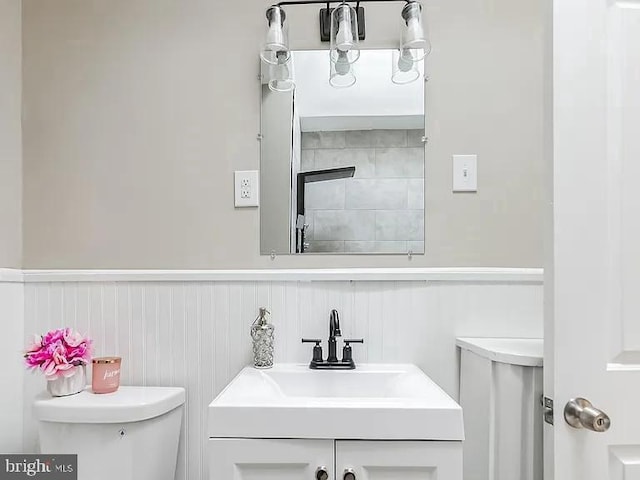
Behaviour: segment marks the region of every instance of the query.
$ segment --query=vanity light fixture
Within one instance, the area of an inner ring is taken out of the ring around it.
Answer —
[[[411,83],[419,78],[420,74],[419,67],[418,69],[419,61],[414,56],[414,51],[410,49],[397,49],[392,52],[392,82],[399,85]]]
[[[343,62],[350,64],[356,62],[360,55],[358,30],[358,22],[356,10],[344,2],[331,11],[330,53],[330,57],[333,63]]]
[[[286,22],[286,14],[280,5],[273,5],[267,9],[266,14],[268,25],[265,42],[262,47],[260,55],[263,61],[269,64],[274,65],[281,64],[283,58],[288,62],[291,56],[288,44],[288,25]]]
[[[333,62],[330,58],[329,64],[330,70],[329,82],[333,87],[340,88],[344,88],[352,86],[356,81],[356,77],[354,71],[354,64],[347,61],[347,52],[340,52],[337,61]]]
[[[400,47],[401,51],[410,50],[415,61],[419,61],[425,58],[430,52],[431,46],[426,36],[422,20],[422,6],[418,1],[410,0],[406,4],[402,10],[401,17],[401,32]]]
[[[293,62],[289,62],[290,56],[285,51],[280,51],[276,53],[277,64],[273,65],[269,65],[269,80],[268,85],[271,90],[277,92],[286,92],[294,90],[295,84],[293,77]]]
[[[273,5],[267,9],[268,31],[260,55],[264,62],[275,67],[271,71],[270,89],[277,91],[291,91],[294,85],[291,69],[291,54],[288,43],[286,15],[282,7],[287,6],[317,4],[325,4],[326,8],[320,10],[320,29],[321,41],[330,41],[330,70],[329,83],[335,87],[349,87],[357,81],[352,67],[360,56],[359,40],[365,39],[365,24],[364,9],[359,3],[388,2],[405,2],[401,15],[400,44],[398,50],[393,52],[392,81],[397,84],[405,84],[417,80],[421,75],[417,64],[431,52],[431,46],[422,19],[422,5],[416,0],[356,0],[349,2],[345,0],[339,0],[338,6],[331,8],[331,3],[338,3],[330,0],[285,0]],[[348,3],[356,3],[355,8]]]

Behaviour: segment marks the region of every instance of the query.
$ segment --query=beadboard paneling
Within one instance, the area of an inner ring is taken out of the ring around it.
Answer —
[[[25,333],[42,332],[50,328],[71,325],[95,338],[95,355],[117,354],[123,357],[122,384],[185,386],[188,390],[177,480],[206,480],[208,468],[205,449],[207,405],[241,368],[251,362],[250,326],[260,306],[267,306],[276,327],[276,362],[307,362],[311,355],[311,347],[300,343],[301,336],[325,338],[328,332],[328,313],[334,307],[340,312],[342,330],[344,337],[364,337],[366,344],[354,346],[355,362],[411,362],[420,366],[452,396],[458,397],[458,357],[455,345],[455,336],[501,336],[542,337],[542,285],[538,283],[479,283],[408,281],[329,281],[325,282],[261,281],[119,282],[99,281],[82,282],[65,281],[61,282],[29,282],[25,284]],[[36,427],[29,408],[25,408],[25,432],[27,449],[36,448]],[[42,377],[28,375],[25,384],[26,405],[43,386]]]
[[[19,280],[20,274],[16,271],[4,270],[0,269],[0,320],[2,324],[3,338],[3,347],[0,351],[1,377],[3,386],[10,389],[10,394],[0,394],[0,451],[7,453],[19,453],[23,451],[23,423],[19,413],[23,410],[23,367],[21,354],[23,350],[24,333],[23,306],[24,302],[23,293],[24,286]]]

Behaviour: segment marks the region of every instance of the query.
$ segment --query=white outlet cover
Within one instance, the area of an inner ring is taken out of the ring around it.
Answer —
[[[255,207],[259,206],[259,174],[258,170],[252,170],[248,171],[234,171],[234,185],[235,207]]]
[[[477,155],[453,155],[453,192],[477,192]]]

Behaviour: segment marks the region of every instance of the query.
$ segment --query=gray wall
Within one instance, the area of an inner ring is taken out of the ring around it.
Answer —
[[[21,210],[22,188],[21,118],[21,0],[0,0],[0,267],[20,267],[22,258],[22,215]]]
[[[428,145],[426,149],[426,255],[413,257],[379,256],[268,257],[259,255],[259,213],[257,209],[234,210],[232,171],[258,168],[260,94],[258,52],[264,26],[264,11],[271,1],[251,2],[239,11],[235,2],[144,0],[24,0],[24,185],[25,263],[27,267],[176,268],[222,268],[396,266],[542,266],[543,158],[543,4],[535,0],[458,0],[425,3],[434,48],[427,66],[431,78],[426,90]],[[367,4],[367,39],[364,48],[389,47],[397,42],[399,4]],[[476,194],[451,194],[451,154],[478,153],[480,191]],[[318,48],[316,7],[288,8],[293,48]]]
[[[353,178],[311,183],[306,185],[305,208],[305,219],[309,226],[304,240],[308,240],[310,252],[339,252],[356,253],[367,252],[390,253],[424,253],[424,146],[422,140],[424,134],[422,130],[368,130],[302,132],[302,170],[316,170],[341,167],[356,166]]]

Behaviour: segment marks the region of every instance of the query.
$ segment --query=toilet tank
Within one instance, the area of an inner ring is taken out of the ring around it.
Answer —
[[[40,447],[42,454],[78,454],[78,480],[174,480],[185,397],[184,388],[121,386],[117,392],[106,394],[93,394],[89,388],[79,394],[66,397],[52,397],[44,393],[36,399],[33,408],[38,424]]]
[[[543,341],[539,339],[458,338],[456,343],[460,350],[461,359],[460,382],[460,401],[464,417],[465,439],[463,447],[464,480],[543,480],[543,446],[542,441],[543,415],[540,400],[543,390],[542,366],[543,362]]]

